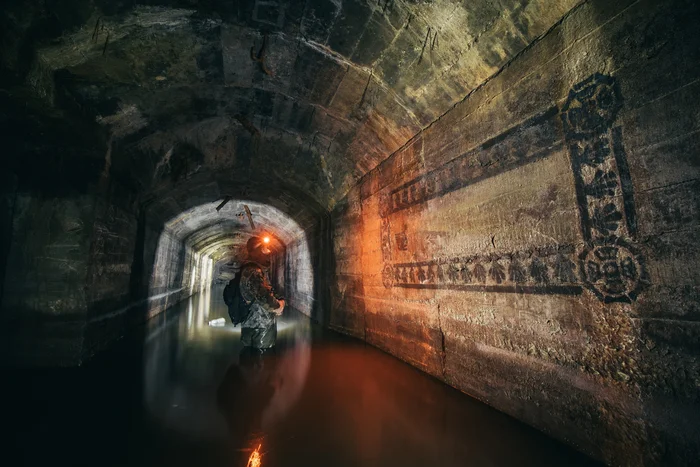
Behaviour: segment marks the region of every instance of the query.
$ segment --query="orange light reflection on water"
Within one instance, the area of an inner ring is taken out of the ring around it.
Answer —
[[[261,467],[262,463],[261,462],[262,456],[260,452],[261,447],[261,443],[253,452],[252,452],[250,456],[246,467]]]

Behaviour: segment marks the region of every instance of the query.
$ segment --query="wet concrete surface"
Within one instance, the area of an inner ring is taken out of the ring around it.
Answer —
[[[247,466],[257,448],[262,466],[574,466],[596,465],[592,460],[535,430],[471,398],[383,352],[358,341],[320,328],[302,315],[289,309],[278,323],[278,344],[275,351],[261,355],[240,348],[240,329],[228,324],[213,328],[208,321],[227,316],[219,287],[199,294],[154,319],[110,351],[77,370],[5,370],[9,390],[2,404],[10,434],[4,453],[12,461],[4,465],[50,465]]]

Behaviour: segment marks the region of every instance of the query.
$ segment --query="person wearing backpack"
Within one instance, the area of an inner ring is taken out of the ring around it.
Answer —
[[[224,289],[224,300],[229,309],[229,315],[234,325],[241,324],[241,340],[244,346],[259,349],[269,349],[275,345],[277,333],[276,318],[282,314],[285,306],[284,300],[276,298],[272,288],[265,274],[265,270],[269,267],[270,261],[268,257],[269,252],[258,237],[253,237],[247,242],[248,256],[247,262],[242,265],[240,270]]]

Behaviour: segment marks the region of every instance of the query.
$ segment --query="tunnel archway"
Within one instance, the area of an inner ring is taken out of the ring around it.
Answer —
[[[329,213],[315,200],[292,183],[264,170],[252,174],[250,170],[215,172],[203,169],[191,174],[186,179],[159,178],[154,181],[153,188],[141,197],[142,236],[137,241],[135,261],[141,261],[132,280],[141,282],[139,295],[153,295],[153,290],[149,290],[154,274],[158,274],[157,244],[162,235],[173,240],[163,242],[186,249],[176,253],[178,257],[187,257],[187,251],[202,253],[213,259],[213,272],[222,271],[224,265],[246,251],[243,246],[251,235],[268,234],[273,241],[273,275],[292,307],[320,322],[328,319],[329,292],[327,271],[331,260]],[[250,224],[245,207],[251,212],[254,229]],[[190,284],[178,276],[181,283],[176,289]]]
[[[149,281],[148,295],[153,302],[149,307],[149,316],[159,313],[173,304],[216,282],[222,283],[233,277],[227,267],[238,268],[247,259],[246,242],[253,236],[269,238],[270,257],[272,262],[271,279],[281,294],[288,294],[288,305],[311,317],[315,298],[314,273],[306,231],[292,217],[275,207],[254,201],[232,199],[227,196],[222,199],[194,206],[165,221],[159,235],[154,254]]]

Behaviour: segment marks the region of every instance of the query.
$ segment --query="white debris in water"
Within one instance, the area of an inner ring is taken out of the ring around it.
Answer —
[[[226,322],[225,318],[219,318],[217,319],[216,319],[209,321],[209,326],[216,327],[221,327],[225,326]]]

